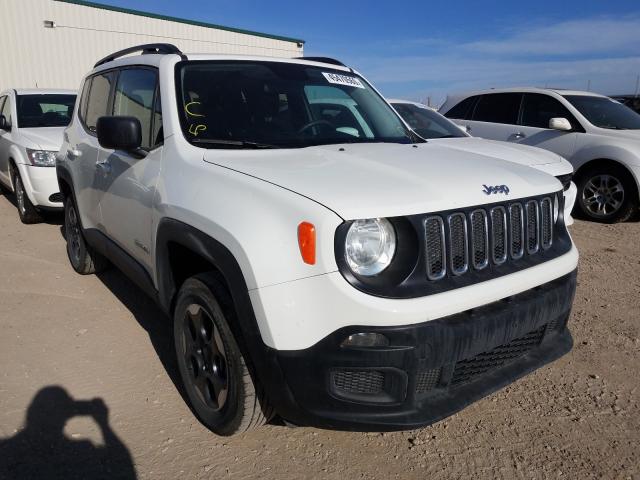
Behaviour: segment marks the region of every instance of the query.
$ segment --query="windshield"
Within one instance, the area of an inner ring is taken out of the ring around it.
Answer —
[[[23,128],[50,127],[62,127],[67,126],[70,122],[76,98],[76,95],[68,94],[28,94],[28,95],[17,95],[17,105],[18,127]]]
[[[444,138],[463,137],[465,136],[457,126],[438,113],[430,109],[407,103],[392,103],[392,105],[401,116],[414,131],[421,137],[426,140]]]
[[[358,75],[325,68],[277,62],[233,61],[197,61],[178,64],[177,82],[180,116],[184,135],[191,143],[208,148],[290,148],[329,144],[369,142],[411,143],[417,140],[383,99]]]
[[[640,129],[640,115],[629,108],[610,98],[581,95],[566,95],[565,98],[591,123],[597,127],[611,129]]]

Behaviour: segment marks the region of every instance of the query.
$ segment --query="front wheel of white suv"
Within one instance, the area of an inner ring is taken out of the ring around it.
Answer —
[[[204,425],[218,435],[231,435],[244,432],[264,424],[274,415],[250,373],[247,363],[229,325],[237,320],[228,292],[213,275],[203,274],[186,280],[179,292],[174,313],[174,340],[178,366],[185,389],[195,414]]]
[[[43,221],[43,217],[29,199],[24,187],[24,185],[19,172],[14,168],[12,171],[13,182],[16,200],[16,204],[21,222],[25,224],[35,224]]]
[[[638,193],[632,178],[629,172],[620,167],[603,165],[588,168],[577,177],[577,205],[583,216],[590,220],[605,223],[614,223],[628,221],[638,209]]]

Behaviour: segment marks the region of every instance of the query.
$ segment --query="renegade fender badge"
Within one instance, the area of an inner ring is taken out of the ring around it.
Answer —
[[[508,195],[510,191],[509,187],[505,185],[488,186],[488,185],[483,184],[484,190],[483,188],[483,192],[487,195],[496,194],[502,193]]]

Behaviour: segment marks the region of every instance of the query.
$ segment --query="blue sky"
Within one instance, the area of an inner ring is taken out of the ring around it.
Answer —
[[[305,39],[305,54],[334,56],[356,68],[379,88],[385,95],[423,101],[429,96],[436,105],[450,92],[479,88],[520,85],[530,85],[585,89],[590,84],[591,90],[603,93],[633,93],[640,70],[640,3],[636,0],[543,0],[523,2],[475,1],[460,0],[431,2],[422,0],[350,2],[331,0],[318,1],[212,0],[96,0],[102,3]]]

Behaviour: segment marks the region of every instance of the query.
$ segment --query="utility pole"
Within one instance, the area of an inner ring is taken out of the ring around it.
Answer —
[[[589,78],[587,85],[587,91],[590,91],[591,85],[591,81]]]
[[[636,82],[635,93],[635,97],[637,98],[640,92],[640,75],[637,75]]]

